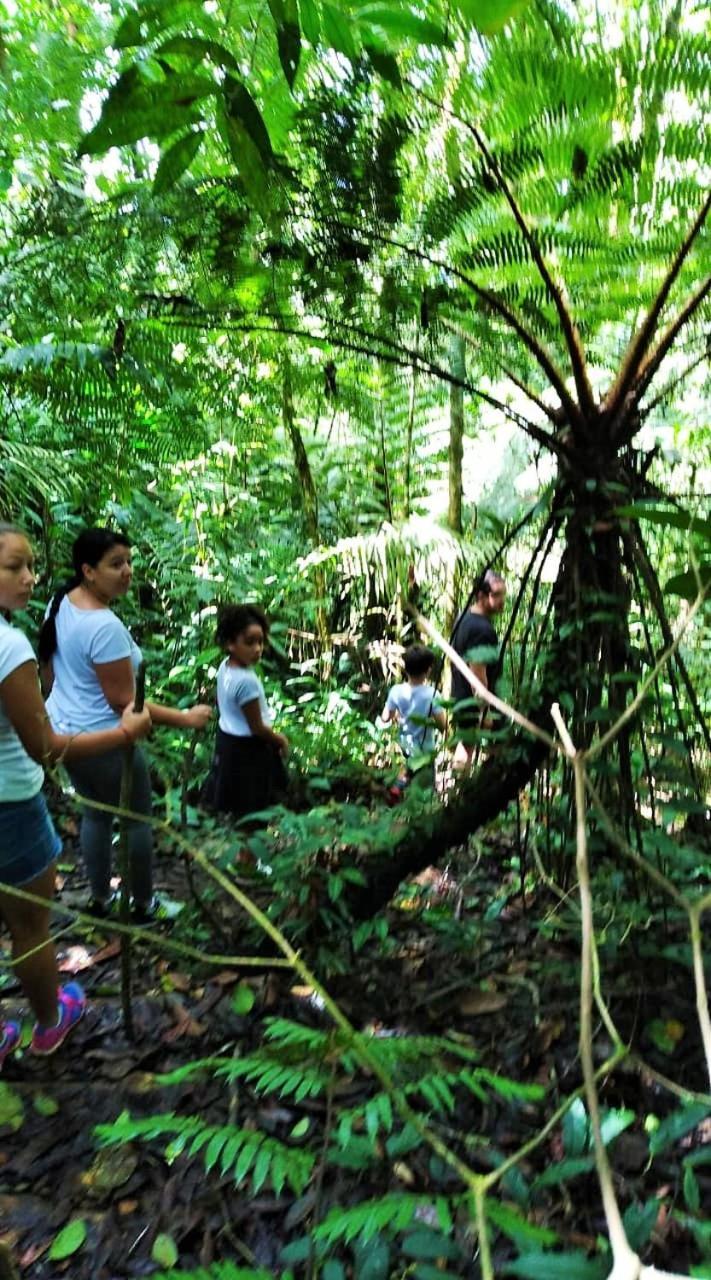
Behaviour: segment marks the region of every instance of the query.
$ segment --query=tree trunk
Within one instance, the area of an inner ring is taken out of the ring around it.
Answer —
[[[452,384],[450,388],[450,430],[448,460],[449,492],[448,513],[448,526],[457,536],[462,534],[462,495],[463,491],[462,474],[464,424],[464,387]],[[465,349],[464,339],[457,335],[452,335],[450,342],[450,372],[463,382],[466,378]]]
[[[291,365],[287,352],[283,358],[283,381],[282,414],[284,427],[292,447],[302,501],[306,532],[311,546],[315,548],[320,542],[318,499],[312,472],[303,439],[294,414]],[[322,569],[317,567],[314,573],[314,582],[317,596],[316,611],[316,628],[322,653],[330,652],[330,638],[325,608],[326,592],[325,578]]]

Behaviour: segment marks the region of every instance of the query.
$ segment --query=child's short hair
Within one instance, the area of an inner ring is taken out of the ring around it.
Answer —
[[[413,645],[405,651],[403,660],[405,672],[408,676],[418,677],[426,674],[434,667],[435,656],[431,648],[421,645]]]
[[[250,626],[255,624],[261,627],[266,641],[268,636],[269,626],[267,618],[263,610],[255,604],[229,604],[221,606],[218,611],[218,618],[215,636],[217,643],[221,646],[236,639],[238,635]]]

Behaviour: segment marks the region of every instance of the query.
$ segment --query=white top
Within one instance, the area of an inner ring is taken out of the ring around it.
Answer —
[[[0,687],[0,803],[28,800],[35,796],[42,786],[44,774],[41,766],[30,758],[5,712]],[[29,661],[35,663],[35,655],[29,642],[23,634],[0,617],[0,685],[15,670]]]
[[[56,731],[63,733],[76,733],[116,727],[121,718],[107,702],[94,666],[130,657],[134,671],[139,667],[142,655],[124,624],[108,607],[96,609],[79,609],[66,596],[62,599],[56,618],[57,647],[52,658],[54,680],[47,707],[51,722]]]
[[[261,681],[251,669],[233,665],[227,657],[219,667],[217,677],[217,698],[219,714],[219,727],[223,732],[240,737],[253,736],[242,709],[244,705],[257,699],[263,723],[270,726],[273,721],[273,716],[267,704]]]
[[[437,690],[431,684],[411,685],[408,681],[392,686],[388,694],[384,710],[398,713],[398,738],[404,754],[409,757],[421,753],[430,753],[434,748],[434,725],[426,722],[439,706]]]

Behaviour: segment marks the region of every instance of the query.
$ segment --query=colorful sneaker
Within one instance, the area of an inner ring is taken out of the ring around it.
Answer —
[[[77,982],[70,982],[58,991],[58,1008],[59,1016],[57,1025],[43,1028],[36,1024],[32,1035],[31,1048],[34,1053],[41,1056],[48,1056],[57,1050],[85,1012],[86,998],[83,990]]]
[[[6,1058],[19,1044],[21,1035],[21,1029],[19,1024],[13,1021],[7,1021],[2,1024],[2,1038],[0,1038],[0,1068]]]

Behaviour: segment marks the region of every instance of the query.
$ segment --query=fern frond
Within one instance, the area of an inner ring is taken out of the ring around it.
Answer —
[[[375,1200],[368,1200],[350,1209],[334,1208],[314,1231],[314,1238],[331,1243],[343,1240],[347,1243],[358,1237],[365,1243],[379,1233],[386,1230],[403,1231],[412,1223],[418,1213],[435,1211],[441,1230],[447,1232],[452,1230],[452,1221],[448,1201],[442,1195],[434,1198],[406,1193],[392,1193]]]
[[[173,1139],[165,1149],[166,1158],[172,1161],[184,1153],[191,1158],[202,1152],[204,1166],[207,1173],[219,1167],[219,1176],[231,1176],[238,1186],[249,1178],[255,1194],[268,1180],[278,1196],[287,1183],[295,1193],[301,1194],[308,1182],[316,1158],[306,1151],[289,1147],[257,1130],[240,1129],[232,1125],[218,1126],[205,1124],[199,1117],[169,1114],[135,1119],[123,1112],[113,1123],[97,1126],[95,1131],[102,1144],[119,1144],[139,1140],[148,1140],[173,1134]]]
[[[193,1271],[177,1270],[173,1269],[153,1274],[153,1280],[275,1280],[274,1273],[266,1270],[241,1267],[228,1261],[214,1263],[207,1268],[201,1267]]]

